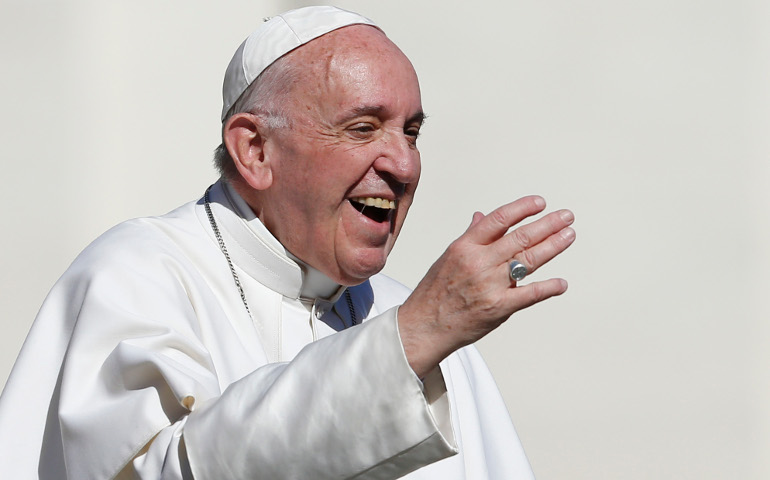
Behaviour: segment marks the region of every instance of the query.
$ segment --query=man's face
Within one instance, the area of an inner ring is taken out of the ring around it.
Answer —
[[[378,29],[366,26],[349,26],[325,35],[290,54],[302,69],[301,79],[293,86],[289,106],[290,127],[276,130],[265,140],[264,151],[273,161],[273,184],[261,194],[260,217],[267,227],[291,253],[341,284],[352,285],[360,283],[382,269],[397,237],[413,198],[420,174],[420,157],[416,142],[423,118],[418,80],[410,62]]]

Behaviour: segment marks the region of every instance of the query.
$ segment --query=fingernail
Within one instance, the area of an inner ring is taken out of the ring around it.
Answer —
[[[568,210],[564,210],[560,212],[560,216],[563,221],[568,224],[571,224],[574,220],[574,214],[570,211]]]
[[[534,198],[534,202],[536,206],[540,208],[544,208],[546,204],[545,200],[541,197],[537,196]]]
[[[576,236],[575,233],[574,229],[567,227],[562,230],[561,235],[564,239],[570,241],[574,240],[575,236]]]

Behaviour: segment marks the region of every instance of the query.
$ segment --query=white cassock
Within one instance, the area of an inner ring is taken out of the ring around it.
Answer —
[[[40,311],[0,399],[0,479],[193,478],[198,479],[411,479],[533,479],[533,475],[499,393],[478,352],[471,346],[454,353],[420,383],[408,365],[397,329],[397,309],[410,290],[381,274],[350,290],[350,295],[319,272],[292,258],[230,187],[220,182],[211,189],[211,208],[244,291],[251,315],[247,312],[201,201],[189,203],[162,217],[131,220],[111,229],[82,252],[53,288]],[[363,324],[349,329],[352,311]]]

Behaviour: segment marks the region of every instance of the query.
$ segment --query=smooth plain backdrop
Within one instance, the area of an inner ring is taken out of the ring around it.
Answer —
[[[422,135],[423,175],[416,202],[385,272],[413,287],[450,241],[465,230],[475,209],[485,212],[528,193],[544,195],[551,209],[569,207],[576,213],[577,242],[564,256],[532,277],[562,276],[571,283],[567,295],[518,314],[479,344],[497,379],[538,479],[770,479],[770,417],[768,272],[770,268],[770,163],[770,3],[764,1],[656,0],[396,2],[337,2],[375,19],[412,60],[420,77],[428,120]],[[48,290],[81,249],[107,228],[127,218],[161,214],[200,195],[215,178],[210,155],[219,142],[220,82],[233,51],[264,17],[313,2],[249,1],[0,1],[0,139],[3,194],[0,245],[0,384],[4,382],[32,321]]]

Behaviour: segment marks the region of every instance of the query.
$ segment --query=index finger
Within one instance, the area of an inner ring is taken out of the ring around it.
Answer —
[[[510,227],[517,224],[528,217],[539,213],[544,210],[546,203],[542,197],[535,195],[530,195],[522,198],[502,206],[496,209],[477,222],[471,225],[466,233],[469,240],[479,244],[487,245],[502,237],[507,232]]]

